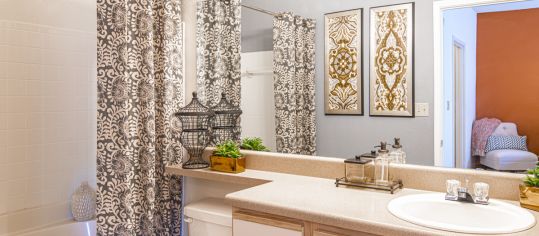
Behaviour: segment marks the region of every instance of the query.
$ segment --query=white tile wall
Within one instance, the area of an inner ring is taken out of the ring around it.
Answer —
[[[241,58],[241,64],[243,72],[250,72],[255,74],[248,76],[243,73],[241,80],[241,91],[242,101],[241,106],[243,113],[241,119],[242,133],[242,137],[261,137],[265,145],[273,151],[275,151],[276,142],[275,137],[275,119],[274,104],[273,81],[273,73],[267,73],[272,71],[272,63],[273,55],[271,51],[256,52],[242,53]]]
[[[96,33],[65,29],[13,21],[0,21],[0,216],[5,216],[21,210],[68,202],[71,194],[81,181],[87,180],[95,186],[96,100]]]

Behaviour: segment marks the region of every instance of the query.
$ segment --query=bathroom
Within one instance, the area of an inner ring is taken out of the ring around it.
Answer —
[[[525,172],[536,167],[539,150],[538,95],[533,88],[539,86],[530,68],[539,67],[539,50],[533,43],[539,33],[533,25],[539,20],[539,0],[336,0],[150,0],[144,1],[106,0],[0,0],[0,236],[97,235],[187,235],[191,236],[250,235],[539,235],[537,221],[539,206],[539,168],[534,176]],[[193,110],[204,119],[193,122]]]

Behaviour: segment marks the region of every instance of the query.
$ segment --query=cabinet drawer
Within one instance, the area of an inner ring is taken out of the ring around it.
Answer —
[[[263,224],[247,221],[235,219],[233,221],[233,236],[254,236],[252,235],[261,236],[277,236],[275,235],[284,236],[303,236],[303,232],[280,227]]]
[[[262,215],[258,215],[243,213],[234,212],[233,215],[233,236],[274,236],[278,235],[281,236],[303,236],[304,229],[302,224],[298,222],[275,218]]]

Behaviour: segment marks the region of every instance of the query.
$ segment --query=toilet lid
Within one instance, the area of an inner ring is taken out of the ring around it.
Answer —
[[[211,198],[208,198],[192,203],[191,203],[184,207],[184,215],[191,218],[202,221],[210,223],[217,224],[229,227],[232,227],[232,207],[224,203],[224,199]]]

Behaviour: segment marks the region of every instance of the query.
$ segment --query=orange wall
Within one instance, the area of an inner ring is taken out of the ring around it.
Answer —
[[[477,25],[477,88],[476,113],[477,119],[485,117],[495,117],[503,121],[517,123],[519,134],[528,136],[528,148],[535,153],[539,153],[539,9],[522,10],[505,12],[483,13],[478,14]]]

